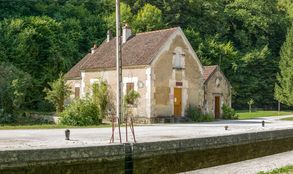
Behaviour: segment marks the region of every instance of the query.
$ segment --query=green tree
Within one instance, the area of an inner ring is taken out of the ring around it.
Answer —
[[[99,82],[94,84],[93,87],[93,94],[92,99],[93,97],[93,102],[97,105],[98,109],[99,109],[101,118],[104,118],[106,114],[108,107],[110,106],[111,98],[110,91],[109,93],[107,82],[103,80],[101,78]]]
[[[65,82],[64,77],[62,74],[60,74],[58,79],[54,81],[49,83],[50,88],[45,88],[44,91],[47,95],[45,98],[47,100],[53,104],[54,104],[57,112],[58,113],[62,112],[64,109],[64,103],[65,99],[69,97],[70,93],[71,93],[70,88]]]
[[[25,105],[29,91],[29,89],[31,86],[31,79],[30,75],[18,69],[12,65],[8,63],[0,63],[0,109],[3,109],[5,113],[10,113],[10,114],[14,113],[20,109],[22,109]]]
[[[293,55],[293,28],[292,26],[287,35],[287,37],[286,41],[282,47],[281,52],[281,57],[280,61],[279,66],[280,71],[277,76],[277,80],[278,80],[275,87],[275,98],[280,102],[290,106],[293,106]]]
[[[249,111],[251,114],[252,108],[253,103],[254,105],[254,101],[251,97],[250,99],[247,103],[249,106]]]
[[[146,3],[142,9],[140,9],[135,17],[133,24],[134,27],[133,27],[136,32],[149,31],[157,29],[161,29],[164,26],[162,18],[162,14],[161,10],[154,6],[150,4]]]
[[[132,26],[133,16],[133,12],[132,14],[130,6],[124,3],[121,3],[120,7],[121,19],[122,24],[127,23],[131,26]],[[109,16],[105,17],[106,22],[107,22],[108,29],[109,29],[114,32],[116,31],[116,13],[114,12]]]

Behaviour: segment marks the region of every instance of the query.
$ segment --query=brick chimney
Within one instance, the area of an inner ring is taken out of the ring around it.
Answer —
[[[107,42],[109,42],[112,38],[112,34],[111,30],[108,30],[107,33]]]
[[[122,33],[122,44],[127,42],[127,41],[132,34],[131,27],[129,27],[127,23],[126,23],[122,29],[123,30]]]

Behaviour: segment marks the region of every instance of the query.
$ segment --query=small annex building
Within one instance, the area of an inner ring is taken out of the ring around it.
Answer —
[[[223,104],[231,105],[231,85],[218,66],[202,66],[202,65],[195,52],[180,27],[172,28],[161,30],[132,34],[130,27],[124,25],[122,35],[123,94],[132,89],[140,93],[140,97],[135,109],[134,114],[136,118],[149,122],[154,118],[168,116],[183,117],[189,105],[199,107],[203,112],[211,114],[217,118],[221,118]],[[116,86],[116,51],[115,38],[111,38],[110,32],[108,32],[106,40],[98,47],[94,46],[91,51],[72,68],[65,76],[66,81],[70,86],[73,92],[70,98],[72,99],[76,97],[81,98],[91,94],[92,86],[100,78],[104,79],[108,84],[111,91],[115,96]]]

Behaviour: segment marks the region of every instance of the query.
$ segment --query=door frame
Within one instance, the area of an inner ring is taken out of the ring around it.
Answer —
[[[221,116],[221,95],[214,95],[214,115],[216,119],[219,119]],[[218,107],[215,105],[217,105],[217,99],[215,98],[218,98]],[[218,113],[217,111],[216,107],[217,108],[218,108]]]
[[[176,117],[182,117],[183,103],[183,89],[180,87],[175,87],[173,88],[174,94],[173,92],[174,97],[173,104],[173,115]],[[180,108],[180,112],[177,112],[181,114],[177,115],[174,113],[176,113],[175,110],[175,102],[176,98],[175,93],[176,89],[180,90],[181,95],[180,99],[181,97],[181,102],[180,106],[181,104]]]

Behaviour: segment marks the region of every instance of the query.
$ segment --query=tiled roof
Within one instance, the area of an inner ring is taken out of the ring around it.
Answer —
[[[161,47],[167,40],[178,28],[173,28],[149,32],[139,33],[129,38],[127,42],[122,45],[122,65],[126,66],[149,65],[155,57]],[[80,77],[80,70],[98,69],[109,68],[114,68],[116,65],[116,38],[114,38],[108,42],[103,43],[96,49],[94,54],[89,53],[79,62],[67,73],[66,73],[65,77],[68,78]]]
[[[65,74],[65,78],[76,78],[80,77],[80,71],[81,67],[85,61],[86,62],[89,58],[90,57],[89,55],[91,54],[88,54],[75,65]]]
[[[214,72],[217,68],[219,66],[215,65],[211,65],[213,66],[204,66],[204,79],[205,81],[209,79],[209,78]]]

